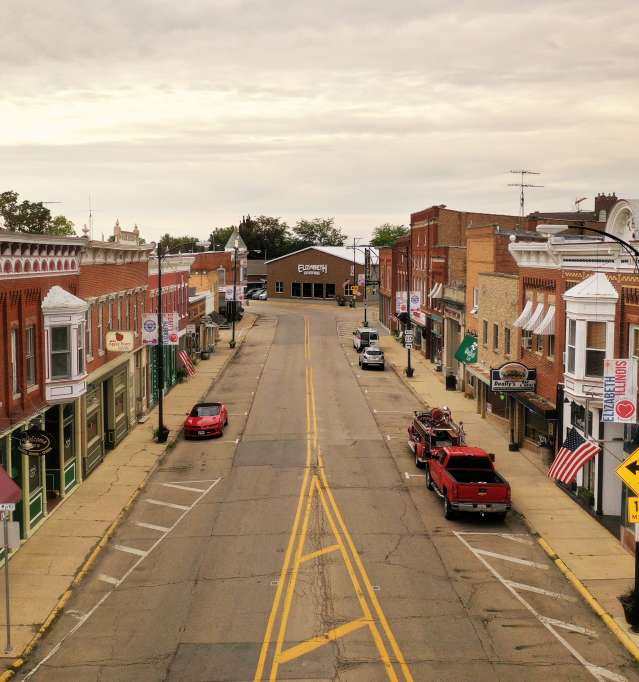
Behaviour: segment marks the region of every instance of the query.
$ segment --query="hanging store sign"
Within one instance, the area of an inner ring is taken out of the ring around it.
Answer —
[[[163,333],[162,344],[170,346],[177,346],[179,342],[179,317],[178,313],[165,313],[163,316]]]
[[[52,441],[51,436],[44,431],[36,429],[31,429],[22,433],[15,437],[18,451],[29,456],[41,456],[45,455],[53,450]]]
[[[478,339],[474,336],[467,333],[454,355],[455,359],[465,364],[473,364],[477,362],[478,356]]]
[[[604,363],[603,395],[602,422],[631,423],[637,423],[637,362],[635,358],[622,358],[618,359],[606,359]]]
[[[366,275],[363,273],[359,273],[357,277],[357,281],[358,285],[362,287],[366,285]]]
[[[110,352],[129,352],[133,350],[134,346],[134,337],[132,332],[128,331],[111,331],[106,333],[106,350]]]
[[[498,368],[490,370],[491,381],[490,385],[491,391],[501,392],[536,391],[536,369],[529,368],[518,362],[508,362]]]
[[[444,315],[449,318],[455,320],[459,325],[463,324],[463,312],[460,310],[447,305],[444,305]]]
[[[304,275],[317,276],[321,274],[325,274],[328,272],[328,268],[326,264],[297,264],[298,272]]]

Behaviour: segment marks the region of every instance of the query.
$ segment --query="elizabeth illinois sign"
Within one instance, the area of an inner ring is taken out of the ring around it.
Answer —
[[[637,423],[637,363],[636,359],[620,358],[622,359],[606,359],[604,366],[603,404],[602,413],[602,422]]]

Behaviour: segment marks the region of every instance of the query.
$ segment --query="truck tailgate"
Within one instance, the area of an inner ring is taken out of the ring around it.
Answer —
[[[494,503],[502,503],[509,501],[509,485],[506,483],[460,483],[458,482],[456,486],[456,501],[463,502]]]

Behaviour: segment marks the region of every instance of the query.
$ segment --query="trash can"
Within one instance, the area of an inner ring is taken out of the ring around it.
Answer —
[[[457,378],[455,374],[447,374],[445,378],[445,384],[446,390],[450,390],[455,391],[457,388]]]

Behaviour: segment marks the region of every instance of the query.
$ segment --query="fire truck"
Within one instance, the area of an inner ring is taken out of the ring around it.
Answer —
[[[436,407],[423,411],[414,411],[414,417],[408,429],[408,445],[414,456],[416,466],[420,468],[424,467],[428,459],[439,449],[445,447],[465,445],[465,434],[462,421],[458,423],[453,420],[450,409],[445,406],[441,408]]]

